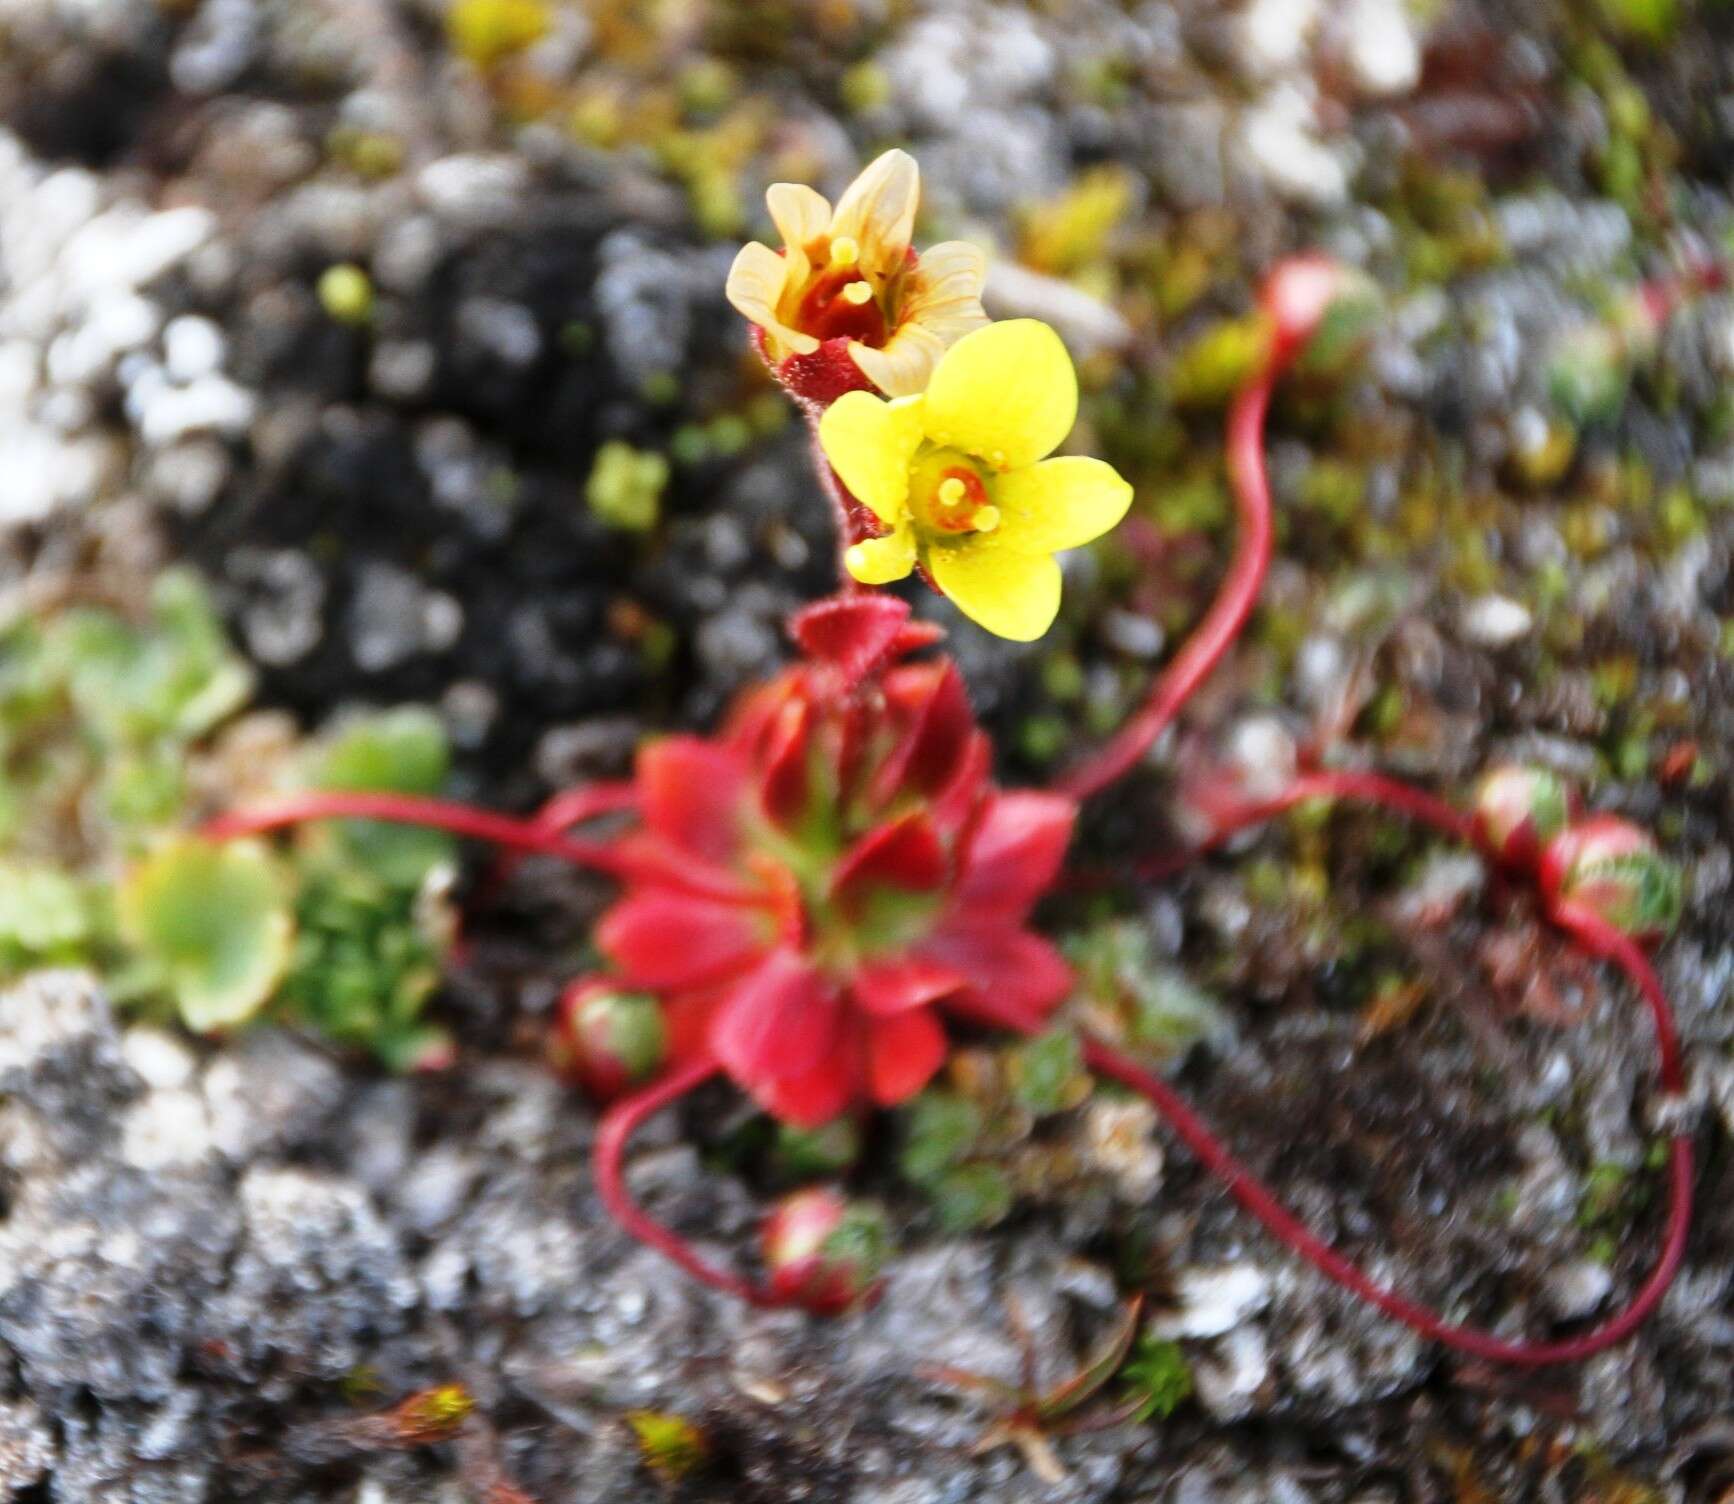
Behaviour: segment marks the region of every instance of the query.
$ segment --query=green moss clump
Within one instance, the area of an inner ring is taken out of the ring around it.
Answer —
[[[669,478],[669,463],[664,455],[636,449],[622,440],[611,440],[599,448],[584,492],[592,514],[607,525],[624,531],[647,532],[654,529],[660,517],[662,495]]]

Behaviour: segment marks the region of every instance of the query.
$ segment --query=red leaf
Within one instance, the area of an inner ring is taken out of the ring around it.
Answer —
[[[947,854],[927,813],[920,809],[877,827],[858,839],[837,865],[831,883],[831,896],[846,909],[856,906],[872,886],[891,887],[910,892],[929,892],[941,887],[947,876]]]
[[[948,837],[964,828],[976,811],[991,770],[992,744],[986,733],[977,730],[970,735],[950,783],[933,797],[932,807],[935,824]]]
[[[831,597],[804,608],[791,618],[789,631],[800,648],[809,657],[835,669],[847,691],[885,663],[901,637],[910,608],[906,602],[883,593],[858,593]]]
[[[687,989],[720,981],[751,964],[769,945],[769,927],[763,915],[751,909],[660,890],[642,890],[623,897],[605,913],[596,930],[596,944],[621,974],[626,985],[663,989]]]
[[[766,743],[762,781],[762,801],[766,816],[787,829],[798,822],[807,802],[809,784],[810,704],[804,699],[793,699],[783,706],[770,728]]]
[[[759,1105],[781,1121],[803,1128],[815,1128],[834,1120],[856,1102],[860,1094],[859,1046],[852,1041],[844,1044],[806,1073],[747,1088]]]
[[[947,1039],[942,1025],[930,1009],[921,1009],[874,1020],[869,1027],[868,1054],[868,1078],[874,1100],[887,1107],[904,1101],[926,1086],[947,1058]]]
[[[921,947],[925,956],[956,968],[975,991],[1019,1011],[1046,1014],[1066,996],[1072,985],[1071,969],[1053,946],[1034,934],[1003,925],[946,925]]]
[[[883,1016],[902,1012],[932,1003],[964,986],[964,979],[955,969],[928,958],[908,956],[890,960],[864,963],[854,974],[851,985],[853,994],[861,1008],[868,1013]]]
[[[636,776],[642,817],[647,830],[681,850],[712,862],[725,862],[736,852],[740,813],[747,782],[746,760],[726,745],[689,736],[673,736],[646,743],[638,754]]]
[[[909,715],[908,729],[881,766],[870,794],[880,805],[907,791],[929,798],[944,789],[956,775],[976,727],[964,684],[954,663],[946,659],[938,663],[908,666],[885,677],[886,698],[892,707]]]
[[[718,1058],[734,1079],[750,1090],[810,1072],[833,1050],[845,1017],[839,992],[798,952],[785,948],[772,953],[749,975],[740,980],[712,1023],[711,1042]]]
[[[1075,803],[1061,795],[1019,790],[990,797],[968,843],[954,903],[960,915],[969,920],[1021,920],[1032,904],[1048,890],[1058,873],[1071,837],[1076,811]]]

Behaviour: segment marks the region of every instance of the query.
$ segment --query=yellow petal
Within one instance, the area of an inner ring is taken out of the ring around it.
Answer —
[[[961,448],[1001,470],[1027,467],[1049,454],[1061,443],[1075,422],[1078,398],[1076,376],[1069,356],[1055,331],[1040,321],[1020,319],[992,323],[962,337],[947,353],[935,371],[928,389],[928,431],[936,442]]]
[[[888,403],[862,390],[843,395],[826,410],[820,422],[820,439],[825,455],[849,491],[883,522],[894,526],[903,520],[908,491],[910,463],[923,438],[922,397],[905,397]]]
[[[863,272],[884,277],[902,268],[912,236],[919,197],[919,170],[914,158],[904,151],[895,149],[885,152],[861,172],[839,200],[828,230],[832,237],[846,236],[857,242]]]
[[[993,482],[993,499],[1001,511],[1000,541],[1007,546],[1029,553],[1051,553],[1080,546],[1105,534],[1122,520],[1130,506],[1134,489],[1108,464],[1096,458],[1060,457],[1002,475]]]
[[[924,391],[945,348],[945,341],[932,331],[915,324],[904,324],[894,332],[883,347],[877,349],[858,342],[850,343],[849,352],[857,367],[882,391],[891,396],[913,396]]]
[[[742,246],[731,267],[725,287],[725,295],[736,310],[790,350],[804,354],[816,351],[819,342],[811,336],[790,328],[779,317],[778,306],[786,287],[789,266],[784,257],[763,244],[753,242]]]
[[[794,286],[805,281],[811,269],[808,247],[827,236],[831,215],[830,203],[811,188],[802,184],[778,183],[770,186],[766,193],[767,209],[786,247],[787,285]]]
[[[844,561],[851,575],[860,582],[871,585],[880,585],[907,577],[913,570],[916,559],[916,549],[911,528],[906,523],[887,536],[860,541],[846,550]]]
[[[925,560],[936,584],[966,616],[992,633],[1014,641],[1031,641],[1045,634],[1058,613],[1062,578],[1057,564],[1050,555],[1023,553],[1001,545],[992,535],[951,548],[935,547],[929,550]]]
[[[989,322],[980,302],[986,271],[986,255],[980,248],[964,241],[943,242],[922,252],[908,279],[900,317],[918,324],[938,336],[946,346]]]

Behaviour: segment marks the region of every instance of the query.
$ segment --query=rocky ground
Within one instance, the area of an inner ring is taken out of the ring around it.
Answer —
[[[1497,756],[1537,757],[1656,831],[1688,871],[1687,920],[1661,955],[1699,1083],[1700,1215],[1685,1275],[1637,1340],[1577,1370],[1525,1376],[1456,1361],[1349,1302],[1274,1248],[1159,1131],[1133,1185],[1026,1201],[998,1227],[952,1236],[874,1160],[863,1171],[908,1227],[878,1308],[838,1324],[749,1311],[675,1277],[602,1217],[585,1165],[592,1115],[537,1062],[535,1039],[601,892],[537,871],[484,913],[437,1006],[463,1044],[453,1071],[396,1079],[288,1031],[205,1044],[113,1007],[87,975],[43,972],[0,994],[0,1490],[21,1501],[503,1500],[505,1480],[545,1504],[663,1499],[622,1416],[645,1407],[695,1419],[714,1451],[673,1497],[857,1504],[1725,1500],[1734,1496],[1734,1038],[1730,758],[1734,756],[1734,296],[1695,284],[1647,347],[1622,349],[1610,396],[1571,338],[1614,325],[1622,292],[1734,255],[1734,13],[1719,4],[1149,0],[1136,4],[554,5],[550,35],[504,61],[453,45],[434,0],[0,0],[0,583],[9,619],[80,598],[127,603],[172,559],[203,570],[269,704],[313,726],[349,703],[434,705],[458,751],[457,786],[507,808],[623,765],[641,732],[708,722],[732,691],[782,660],[785,612],[828,586],[832,545],[798,432],[752,366],[721,280],[770,178],[842,184],[863,155],[894,141],[920,156],[933,228],[996,246],[990,309],[1056,321],[1082,359],[1089,434],[1140,486],[1137,515],[1109,545],[1071,559],[1061,627],[1029,650],[983,638],[934,600],[1013,781],[1036,778],[1115,722],[1207,598],[1230,535],[1217,451],[1237,321],[1272,255],[1319,244],[1370,272],[1392,308],[1365,368],[1344,388],[1283,403],[1271,449],[1285,532],[1254,631],[1136,783],[1092,813],[1080,859],[1104,869],[1185,829],[1188,779],[1221,766],[1255,787],[1313,746],[1453,792]],[[1632,1001],[1607,979],[1570,971],[1527,915],[1455,861],[1369,818],[1291,824],[1170,883],[1056,904],[1054,929],[1117,912],[1211,996],[1222,1024],[1179,1065],[1185,1089],[1320,1231],[1452,1313],[1530,1334],[1594,1317],[1640,1278],[1654,1237],[1647,1051]],[[1065,1441],[1066,1482],[1044,1484],[1009,1449],[972,1457],[983,1414],[916,1373],[916,1358],[1011,1374],[1013,1292],[1055,1374],[1074,1366],[1117,1309],[1116,1250],[1154,1249],[1156,1326],[1182,1343],[1196,1391],[1171,1417]],[[742,1110],[721,1092],[645,1135],[634,1182],[654,1210],[720,1250],[750,1250],[763,1191],[716,1161]],[[398,1451],[364,1440],[355,1418],[447,1381],[469,1386],[479,1408],[458,1442]],[[668,457],[658,517],[623,528],[587,485],[604,442]]]

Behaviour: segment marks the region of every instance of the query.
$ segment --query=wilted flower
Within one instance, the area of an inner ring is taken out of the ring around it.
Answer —
[[[1679,869],[1660,855],[1653,837],[1639,826],[1612,814],[1597,814],[1570,825],[1543,849],[1538,876],[1543,891],[1558,908],[1584,910],[1636,940],[1656,940],[1670,931],[1678,921],[1682,902],[1682,884]]]
[[[894,397],[921,392],[943,351],[962,335],[987,323],[980,301],[985,269],[983,252],[964,242],[944,242],[917,255],[910,246],[919,196],[919,169],[908,153],[892,149],[867,166],[835,206],[805,184],[779,183],[767,190],[767,208],[784,242],[781,253],[755,241],[740,249],[725,287],[730,303],[760,330],[765,357],[801,394],[829,397],[867,380]],[[833,370],[839,360],[852,363],[852,369]]]
[[[818,1186],[783,1197],[766,1220],[761,1243],[771,1288],[778,1297],[819,1314],[837,1315],[874,1297],[891,1238],[884,1213],[872,1204],[850,1201],[833,1189]]]
[[[1062,579],[1052,554],[1090,542],[1120,522],[1132,500],[1132,487],[1102,460],[1084,457],[1046,458],[1072,430],[1079,391],[1072,363],[1056,332],[1036,320],[997,322],[964,337],[940,360],[925,394],[885,401],[865,392],[846,393],[825,412],[820,425],[821,446],[843,482],[889,531],[851,546],[845,564],[857,579],[874,585],[902,578],[919,565],[964,614],[999,636],[1027,642],[1044,634],[1058,613]]]
[[[907,604],[877,594],[824,601],[797,616],[794,630],[809,660],[748,695],[718,738],[666,737],[644,747],[636,768],[642,832],[630,840],[684,870],[733,871],[752,884],[756,902],[712,900],[654,880],[636,881],[600,921],[596,940],[626,988],[658,992],[684,1028],[701,1028],[706,1046],[732,1078],[777,1118],[805,1127],[824,1123],[860,1103],[895,1104],[917,1093],[940,1068],[948,1045],[934,1005],[970,989],[1045,1013],[1070,989],[1070,971],[1054,948],[1023,927],[1030,908],[1051,883],[1070,837],[1075,807],[1061,795],[1000,791],[989,782],[990,744],[974,722],[960,676],[951,661],[898,662],[933,635],[907,623]]]

